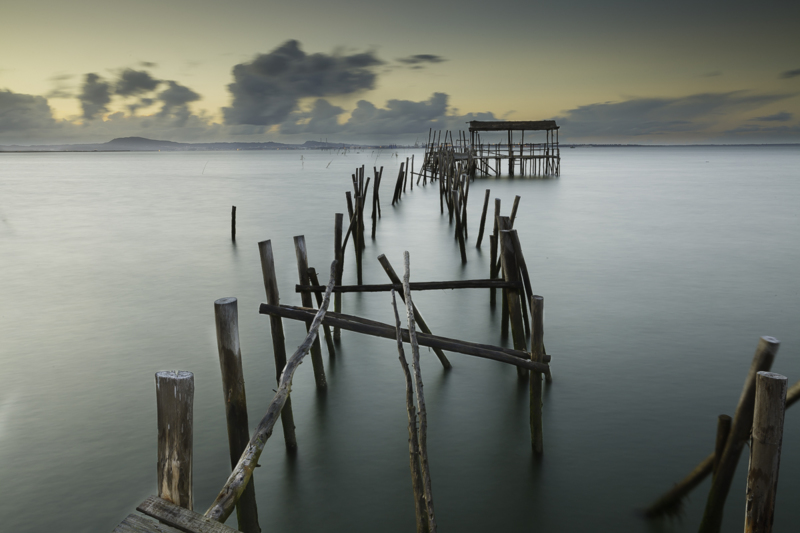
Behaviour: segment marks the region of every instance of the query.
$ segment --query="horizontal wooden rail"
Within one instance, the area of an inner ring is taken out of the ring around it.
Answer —
[[[531,361],[529,353],[522,351],[447,338],[418,332],[417,338],[420,345],[493,360],[540,372],[546,372],[549,367],[547,362],[541,363]],[[346,330],[383,338],[396,339],[396,327],[390,325],[349,315],[334,313],[327,313],[321,323]],[[272,315],[290,319],[308,322],[314,318],[314,309],[309,309],[282,305],[278,306],[262,303],[259,310],[261,314]],[[402,329],[403,342],[410,342],[408,330]]]
[[[521,288],[521,284],[500,280],[479,279],[475,280],[438,281],[426,282],[419,282],[411,283],[411,290],[417,291],[458,289],[481,288]],[[333,288],[333,293],[368,292],[389,292],[393,289],[396,291],[402,291],[402,284],[374,284],[368,285],[338,285]],[[302,285],[298,284],[295,288],[295,293],[321,292],[325,290],[325,286],[309,285]]]

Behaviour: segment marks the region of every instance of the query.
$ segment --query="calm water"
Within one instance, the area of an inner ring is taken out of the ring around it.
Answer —
[[[445,375],[432,353],[423,352],[434,494],[440,530],[448,532],[696,531],[709,483],[693,493],[682,521],[647,524],[633,514],[684,475],[712,450],[717,414],[733,412],[759,335],[773,335],[783,342],[773,370],[800,379],[800,250],[800,148],[704,148],[565,149],[560,180],[478,179],[471,186],[469,263],[462,268],[448,219],[440,215],[436,187],[416,188],[394,209],[388,204],[400,159],[370,151],[342,156],[297,152],[0,154],[0,519],[4,530],[19,532],[107,532],[156,488],[156,427],[154,373],[167,368],[195,372],[195,508],[204,512],[228,475],[227,442],[213,319],[213,300],[225,296],[239,297],[240,328],[251,423],[256,425],[271,398],[275,380],[267,318],[256,313],[264,297],[256,242],[272,238],[284,303],[299,303],[292,236],[306,234],[311,264],[324,273],[332,259],[334,212],[346,212],[344,194],[356,165],[384,165],[383,212],[375,242],[367,242],[364,277],[367,284],[387,281],[375,257],[384,252],[399,269],[403,250],[410,250],[414,281],[487,277],[489,244],[474,248],[484,189],[489,188],[508,214],[515,193],[522,196],[517,224],[536,292],[546,297],[545,343],[553,357],[554,384],[546,390],[544,413],[545,455],[541,464],[531,459],[526,388],[519,386],[514,368],[453,353],[453,370]],[[345,332],[335,359],[326,357],[328,394],[316,393],[310,364],[302,366],[295,378],[293,401],[300,451],[294,461],[286,457],[279,426],[263,454],[255,482],[263,531],[414,531],[414,519],[408,466],[404,382],[393,342]],[[436,334],[500,344],[499,313],[490,313],[487,291],[419,292],[415,299]],[[800,407],[787,412],[775,531],[790,531],[800,522]],[[385,294],[346,295],[343,312],[392,321],[390,298]],[[729,498],[725,531],[741,531],[744,512],[746,453]],[[288,347],[296,346],[304,336],[303,325],[286,322]],[[238,240],[234,246],[229,237],[230,205],[238,206]],[[353,256],[347,258],[345,283],[355,282]]]

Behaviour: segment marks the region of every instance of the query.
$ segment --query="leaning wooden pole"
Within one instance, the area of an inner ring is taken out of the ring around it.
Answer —
[[[328,351],[329,357],[335,357],[335,348],[332,333],[330,329],[327,325],[323,325],[323,331]],[[316,271],[312,266],[308,270],[309,279],[312,284],[318,286],[319,283]],[[318,305],[321,304],[322,298],[322,289],[314,292],[316,301]]]
[[[218,350],[223,387],[223,398],[225,406],[231,468],[235,467],[250,438],[238,326],[238,307],[236,298],[231,297],[215,300],[214,305]],[[252,478],[236,505],[238,529],[245,533],[260,533],[254,486]]]
[[[158,497],[186,509],[193,510],[193,411],[194,377],[191,372],[179,371],[162,371],[155,374],[157,394],[158,454],[157,471]]]
[[[788,382],[785,376],[768,372],[758,372],[756,380],[756,391],[748,476],[747,480],[746,499],[745,533],[771,533],[773,527],[774,511],[778,480],[784,421],[785,403]]]
[[[246,448],[225,484],[210,508],[206,512],[204,516],[223,523],[233,511],[236,504],[251,478],[264,447],[272,432],[277,419],[289,396],[293,375],[312,345],[317,336],[318,329],[327,310],[332,292],[332,288],[335,283],[336,260],[331,265],[329,282],[322,303],[311,324],[307,336],[295,352],[289,359],[279,381],[279,387],[275,396],[269,405],[266,414],[257,427]]]
[[[258,243],[264,284],[268,304],[275,305],[280,305],[280,300],[271,241],[267,240]],[[270,316],[270,326],[273,348],[273,352],[276,370],[276,378],[278,382],[286,364],[285,336],[281,317],[276,316]],[[286,449],[290,452],[297,450],[297,442],[291,402],[291,398],[287,397],[285,405],[280,415]]]
[[[415,384],[415,390],[419,416],[419,429],[418,433],[420,456],[420,463],[428,522],[428,532],[433,533],[437,531],[432,493],[432,486],[429,462],[427,452],[427,412],[424,399],[423,384],[421,375],[419,345],[417,339],[415,324],[415,311],[409,286],[410,274],[410,257],[407,250],[404,254],[404,274],[403,283],[409,334],[412,351],[412,365]]]
[[[384,254],[380,254],[378,259],[392,283],[397,284],[401,283],[401,280]],[[430,329],[419,310],[414,305],[415,319],[424,333],[432,334]],[[435,348],[434,351],[437,357],[445,369],[450,369],[452,365],[444,353],[441,349]],[[404,294],[400,293],[401,299],[404,299]]]
[[[749,436],[752,426],[755,397],[756,377],[758,372],[769,370],[776,355],[780,344],[776,338],[766,337],[761,337],[734,416],[730,433],[709,493],[702,521],[699,529],[699,533],[719,533],[721,528],[725,503],[742,450]]]
[[[392,302],[395,317],[399,358],[405,376],[406,388],[406,401],[408,420],[409,444],[409,457],[416,519],[417,533],[424,533],[428,532],[427,509],[420,463],[420,457],[416,410],[414,400],[413,382],[403,348],[402,327],[396,302],[396,292],[391,290]]]

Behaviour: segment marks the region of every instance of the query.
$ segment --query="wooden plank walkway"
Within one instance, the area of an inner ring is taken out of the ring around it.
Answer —
[[[213,520],[193,511],[183,508],[155,496],[150,496],[137,507],[137,511],[157,520],[157,522],[133,513],[126,517],[111,533],[239,533],[235,529]]]

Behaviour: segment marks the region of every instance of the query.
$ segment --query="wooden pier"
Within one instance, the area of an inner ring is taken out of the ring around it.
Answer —
[[[502,176],[505,171],[511,178],[517,175],[533,177],[559,176],[561,171],[561,160],[559,142],[559,127],[553,119],[539,121],[470,121],[469,126],[469,139],[466,132],[457,132],[458,138],[454,139],[452,132],[446,131],[442,141],[442,132],[430,132],[422,167],[424,175],[437,175],[441,167],[451,161],[458,162],[470,176]],[[503,139],[494,143],[483,139],[481,133],[487,134],[492,132],[500,134]],[[528,132],[527,142],[525,137]]]

